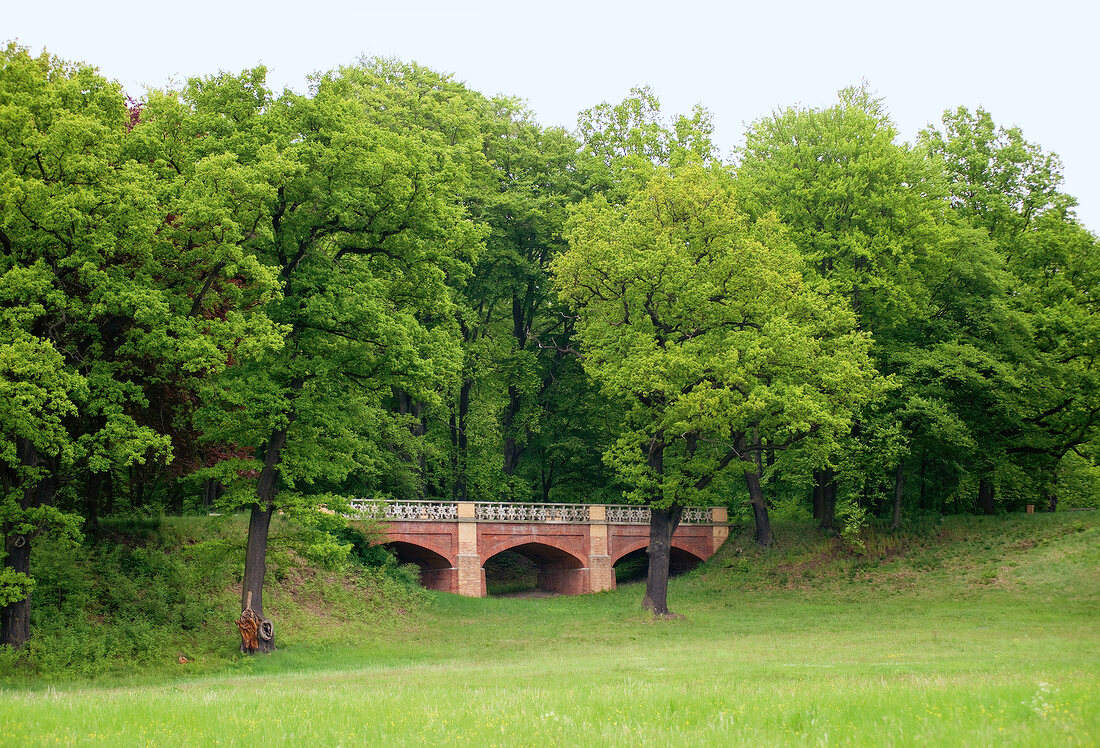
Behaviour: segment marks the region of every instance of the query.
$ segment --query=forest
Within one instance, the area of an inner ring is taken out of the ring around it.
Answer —
[[[1076,219],[1057,157],[981,108],[949,109],[910,143],[902,141],[883,100],[866,84],[841,90],[828,108],[791,107],[760,116],[731,155],[718,153],[706,108],[669,116],[648,87],[582,111],[574,131],[540,126],[521,98],[483,96],[448,75],[394,59],[368,59],[315,77],[307,94],[267,89],[264,67],[203,78],[133,99],[93,68],[8,44],[0,54],[0,510],[4,544],[0,586],[0,643],[18,648],[29,639],[35,547],[80,542],[110,517],[246,512],[249,518],[241,604],[262,617],[267,538],[273,515],[323,528],[352,498],[644,504],[652,508],[648,607],[667,615],[668,542],[686,505],[724,506],[753,524],[758,546],[772,545],[770,517],[805,514],[826,533],[850,535],[869,522],[895,527],[916,516],[1096,507],[1100,500],[1100,261],[1096,236]]]

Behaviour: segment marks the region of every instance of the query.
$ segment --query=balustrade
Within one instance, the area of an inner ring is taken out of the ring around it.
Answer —
[[[493,502],[474,502],[474,520],[486,522],[563,523],[585,523],[590,521],[590,505],[572,504],[544,504]],[[459,502],[449,501],[411,500],[386,502],[362,499],[350,501],[355,517],[402,521],[436,521],[457,520]],[[607,524],[649,524],[650,512],[647,507],[632,505],[604,505]],[[706,507],[685,507],[680,524],[688,525],[712,523],[712,510]]]

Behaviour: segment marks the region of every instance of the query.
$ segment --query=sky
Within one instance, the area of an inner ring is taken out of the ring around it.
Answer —
[[[621,101],[635,85],[650,85],[667,115],[685,113],[700,103],[713,113],[717,142],[725,153],[742,143],[746,125],[787,105],[828,106],[839,89],[865,81],[884,99],[902,139],[910,141],[947,108],[983,106],[1000,125],[1020,127],[1025,138],[1062,157],[1065,191],[1079,199],[1078,216],[1094,233],[1100,233],[1100,101],[1096,79],[1100,73],[1100,4],[1090,0],[1041,0],[808,1],[557,0],[553,2],[400,0],[386,2],[190,0],[186,3],[122,0],[0,0],[0,38],[67,59],[89,62],[132,94],[224,70],[236,72],[264,63],[271,88],[305,91],[309,74],[356,62],[360,55],[398,57],[447,73],[486,95],[507,94],[525,99],[542,124],[574,128],[578,112],[599,103]]]

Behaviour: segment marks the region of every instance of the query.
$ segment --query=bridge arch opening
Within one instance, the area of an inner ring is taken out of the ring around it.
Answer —
[[[582,594],[588,592],[588,570],[585,563],[570,553],[551,546],[533,542],[517,545],[501,551],[486,559],[483,564],[488,595],[514,594],[540,590],[562,594]]]
[[[642,581],[646,579],[648,571],[648,555],[647,548],[643,547],[622,556],[613,565],[616,578],[616,584],[621,584]],[[675,576],[688,572],[703,563],[703,559],[688,551],[673,546],[670,551],[670,576]]]
[[[395,541],[384,544],[395,556],[400,564],[413,563],[419,568],[421,584],[428,589],[449,592],[457,592],[457,579],[456,570],[447,558],[432,550],[415,544],[401,541]]]

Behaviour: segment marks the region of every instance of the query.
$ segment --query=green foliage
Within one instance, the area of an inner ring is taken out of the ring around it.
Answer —
[[[874,374],[866,357],[868,339],[853,330],[851,316],[804,281],[801,266],[774,220],[747,221],[733,202],[733,182],[725,170],[693,165],[659,172],[622,207],[597,198],[579,208],[570,222],[570,252],[555,261],[557,288],[579,315],[577,327],[587,373],[598,382],[605,394],[629,407],[627,425],[607,458],[630,489],[628,497],[660,506],[704,501],[698,494],[731,459],[752,460],[742,442],[756,432],[778,442],[793,442],[813,432],[836,436],[846,431],[854,408],[875,391]],[[663,465],[657,466],[656,449],[663,450]]]
[[[1091,299],[1100,275],[1096,237],[1073,219],[1073,198],[1061,192],[1061,164],[1056,156],[1025,140],[1019,129],[997,126],[989,112],[961,107],[944,113],[941,128],[930,127],[921,133],[921,142],[932,157],[942,160],[949,182],[953,210],[990,240],[1003,266],[997,303],[1005,320],[998,335],[968,357],[980,358],[979,373],[992,384],[978,401],[996,420],[978,432],[983,466],[1000,485],[1021,487],[1050,501],[1057,493],[1058,466],[1066,455],[1095,440],[1100,423],[1097,401],[1100,383],[1092,363],[1100,317]],[[975,413],[970,422],[989,416]],[[1020,504],[1007,495],[1009,506]]]
[[[182,519],[132,519],[104,520],[100,537],[78,544],[62,539],[39,539],[34,570],[33,637],[18,655],[0,655],[0,677],[11,677],[18,669],[42,677],[96,677],[137,668],[160,668],[174,661],[181,651],[194,660],[224,666],[233,655],[231,632],[239,610],[232,588],[241,583],[243,542],[241,522],[233,517]],[[420,605],[416,576],[398,567],[389,554],[373,546],[381,562],[367,568],[350,551],[353,546],[327,530],[281,521],[274,529],[271,575],[272,604],[287,620],[281,637],[292,642],[312,631],[318,642],[348,634],[317,629],[317,621],[311,618],[315,598],[320,595],[329,617],[346,623],[360,616],[373,620],[390,616],[396,608],[413,609]]]
[[[582,112],[577,135],[539,125],[522,100],[474,93],[451,76],[398,60],[372,59],[316,76],[307,95],[267,90],[264,68],[214,75],[131,103],[93,68],[8,44],[0,59],[0,530],[34,546],[33,577],[8,557],[0,574],[0,606],[34,593],[52,640],[29,655],[47,671],[68,667],[86,643],[91,668],[165,644],[171,627],[194,632],[226,611],[189,600],[179,589],[223,590],[240,578],[240,543],[224,538],[201,540],[178,552],[159,524],[142,529],[102,518],[260,505],[298,523],[275,547],[271,576],[289,584],[305,564],[347,576],[368,565],[381,580],[411,579],[366,529],[334,517],[353,495],[596,502],[628,497],[657,506],[729,502],[738,518],[768,498],[778,517],[802,518],[815,477],[838,474],[841,542],[867,555],[868,527],[899,497],[907,510],[997,510],[1097,505],[1100,395],[1097,237],[1076,221],[1057,158],[981,109],[949,111],[912,146],[900,142],[883,103],[865,86],[842,90],[833,107],[784,109],[751,125],[734,170],[718,163],[708,111],[667,119],[648,87]],[[212,507],[191,497],[201,483],[222,493]],[[125,631],[116,640],[92,634],[100,618]],[[95,581],[117,569],[121,577],[109,590]],[[343,594],[315,581],[315,594]]]
[[[1,567],[0,572],[0,606],[6,606],[12,603],[25,599],[34,588],[34,580],[24,573],[15,571],[7,567]]]

